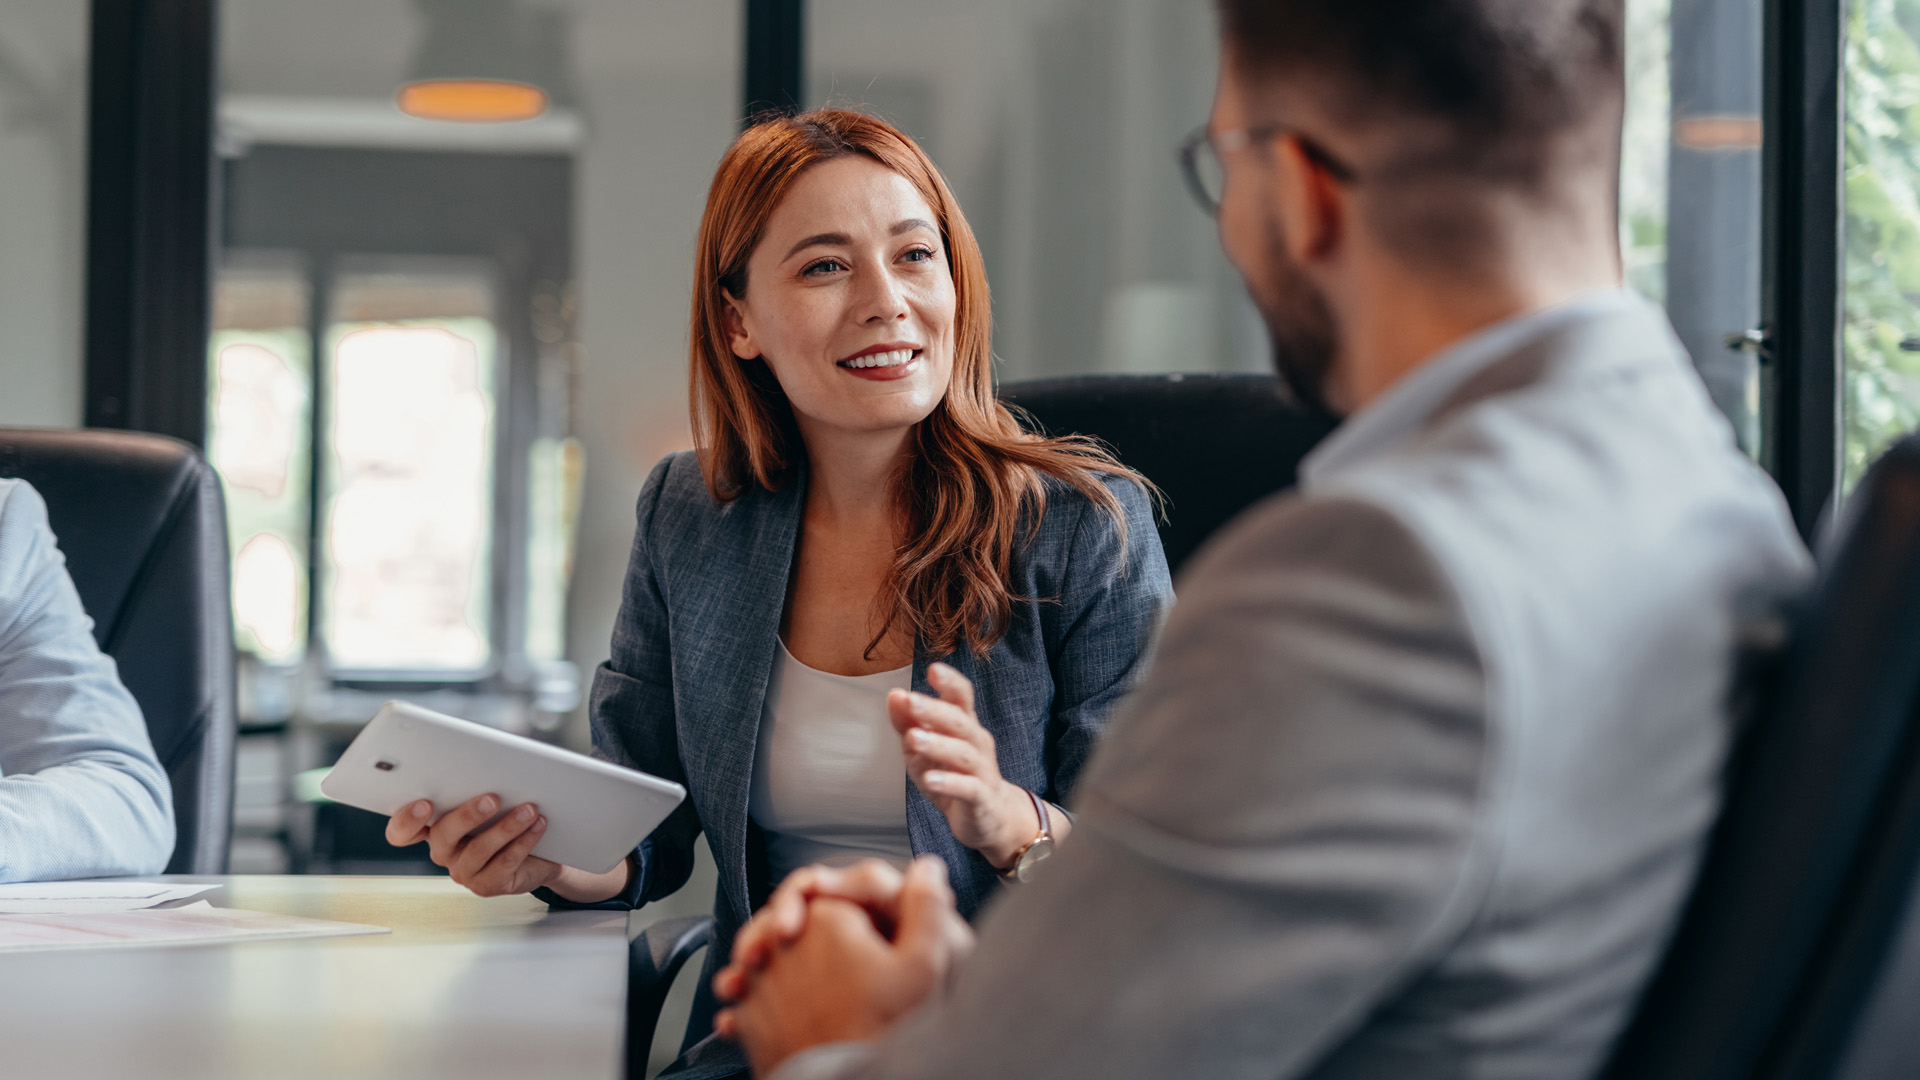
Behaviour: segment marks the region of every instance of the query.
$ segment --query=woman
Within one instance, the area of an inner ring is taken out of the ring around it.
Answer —
[[[430,842],[433,858],[482,895],[540,889],[552,900],[636,905],[671,894],[688,880],[697,835],[705,831],[720,877],[709,972],[727,957],[733,933],[785,873],[814,861],[940,854],[969,918],[1044,831],[1059,839],[1072,827],[1061,810],[1111,708],[1135,678],[1170,585],[1141,479],[1091,443],[1027,435],[991,393],[989,300],[978,246],[942,178],[915,143],[883,122],[849,111],[823,110],[761,124],[743,134],[718,167],[699,234],[691,339],[693,428],[698,452],[672,455],[656,467],[640,494],[636,538],[609,661],[596,673],[591,710],[596,749],[611,760],[684,783],[691,796],[618,870],[597,876],[527,856],[545,823],[530,806],[467,838],[496,808],[490,796],[463,805],[429,828],[432,807],[416,803],[389,823],[394,843]],[[702,1045],[689,1058],[703,1076],[743,1067],[731,1046]]]

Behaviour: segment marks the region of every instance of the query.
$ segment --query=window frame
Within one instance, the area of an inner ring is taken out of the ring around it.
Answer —
[[[1842,236],[1844,26],[1847,0],[1768,0],[1765,10],[1765,131],[1763,145],[1763,246],[1762,265],[1763,359],[1763,463],[1781,488],[1803,537],[1813,538],[1841,486],[1840,360]]]

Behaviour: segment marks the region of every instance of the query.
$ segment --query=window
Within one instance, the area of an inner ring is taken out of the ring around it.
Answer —
[[[1850,488],[1888,443],[1920,425],[1920,321],[1914,307],[1920,300],[1920,146],[1912,127],[1920,116],[1920,5],[1907,0],[1853,0],[1848,11],[1845,54],[1843,293],[1841,409],[1843,487]]]
[[[497,349],[490,286],[483,275],[393,273],[348,275],[336,285],[334,319],[329,329],[321,575],[325,592],[319,625],[330,662],[338,672],[477,678],[485,674],[494,655],[491,610]]]
[[[232,585],[237,647],[271,665],[297,664],[305,657],[307,632],[312,406],[308,283],[297,267],[236,261],[221,272],[214,291],[214,328],[210,341],[209,458],[223,480],[232,557]]]

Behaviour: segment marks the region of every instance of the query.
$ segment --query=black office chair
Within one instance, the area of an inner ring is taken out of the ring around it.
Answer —
[[[1920,437],[1910,437],[1886,453],[1861,484],[1825,554],[1820,582],[1798,618],[1787,651],[1729,768],[1727,798],[1700,877],[1670,951],[1608,1067],[1611,1080],[1828,1080],[1845,1067],[1847,1080],[1910,1077],[1920,1070],[1920,999],[1920,976],[1916,872],[1920,865]]]
[[[1300,460],[1331,430],[1331,422],[1301,412],[1283,398],[1276,378],[1250,375],[1172,374],[1136,376],[1082,376],[1015,383],[1001,388],[1000,399],[1027,412],[1047,434],[1089,434],[1109,444],[1124,463],[1138,470],[1161,489],[1169,502],[1159,530],[1169,566],[1175,572],[1212,533],[1255,501],[1295,485]]]
[[[236,716],[226,528],[222,495],[214,472],[188,444],[157,436],[111,431],[0,429],[0,477],[26,479],[40,494],[101,648],[116,660],[121,678],[141,706],[158,758],[171,781],[178,838],[167,872],[208,874],[226,871],[232,821]]]
[[[1122,461],[1151,479],[1167,497],[1167,518],[1158,524],[1169,567],[1176,570],[1211,534],[1253,502],[1294,485],[1301,458],[1331,430],[1332,423],[1303,414],[1283,399],[1276,379],[1263,375],[1090,376],[1031,381],[1003,387],[999,395],[1050,434],[1090,434],[1111,446]],[[712,941],[712,917],[695,916],[654,923],[631,943],[628,1009],[628,1076],[642,1077],[659,1015],[674,978],[689,959]]]

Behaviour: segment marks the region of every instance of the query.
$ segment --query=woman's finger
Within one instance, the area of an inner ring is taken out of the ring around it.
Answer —
[[[896,710],[889,708],[889,719],[901,733],[911,727],[920,727],[956,737],[977,739],[987,734],[974,715],[952,704],[919,693],[909,693],[903,708],[896,717]]]
[[[917,728],[908,732],[902,741],[909,771],[925,772],[930,769],[940,769],[984,776],[990,771],[995,778],[999,776],[997,766],[992,771],[985,768],[986,760],[978,747],[967,741]]]
[[[531,852],[544,834],[547,824],[545,817],[536,817],[522,832],[503,847],[476,873],[467,887],[478,895],[490,896],[523,891],[516,887],[524,866],[529,860]],[[498,825],[488,833],[500,830]]]
[[[400,847],[410,846],[425,838],[431,818],[433,807],[430,801],[422,799],[409,804],[391,817],[386,827],[386,839],[390,844]]]
[[[498,797],[489,793],[470,799],[445,815],[431,827],[428,837],[432,862],[450,868],[467,836],[499,809]]]
[[[482,832],[470,838],[460,850],[450,870],[455,880],[467,884],[479,878],[492,860],[533,826],[538,819],[538,808],[533,804],[523,804],[504,816],[497,822]]]
[[[930,770],[914,780],[930,798],[939,801],[955,800],[982,805],[987,803],[992,793],[990,786],[976,777],[962,773],[943,770]]]
[[[971,682],[956,669],[944,663],[935,662],[928,667],[928,681],[944,700],[970,714],[976,711],[974,688]]]

